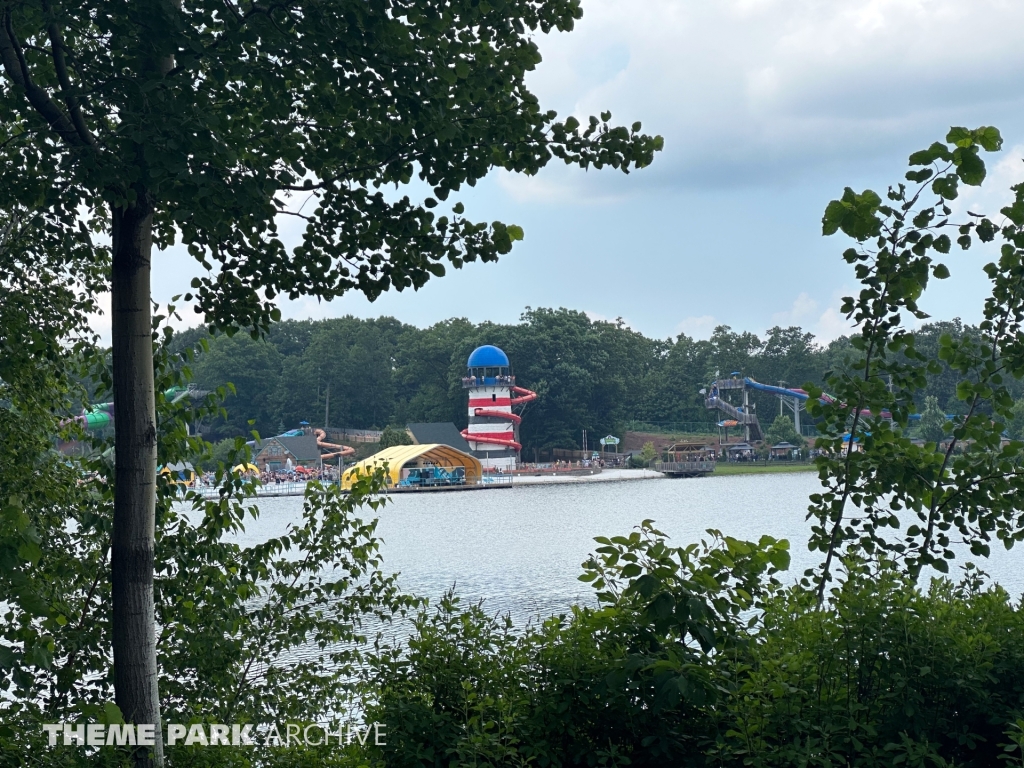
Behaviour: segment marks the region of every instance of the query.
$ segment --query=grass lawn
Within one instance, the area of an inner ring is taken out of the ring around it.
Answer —
[[[713,475],[727,475],[798,472],[814,471],[818,468],[812,463],[768,462],[743,462],[737,463],[717,462]]]

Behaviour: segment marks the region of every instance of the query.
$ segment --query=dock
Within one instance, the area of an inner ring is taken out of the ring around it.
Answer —
[[[654,470],[670,477],[701,477],[711,474],[715,471],[715,461],[682,461],[680,462],[656,462],[653,466]]]

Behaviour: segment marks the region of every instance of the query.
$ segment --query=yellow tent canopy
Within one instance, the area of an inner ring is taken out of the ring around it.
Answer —
[[[240,473],[250,471],[255,472],[259,472],[259,468],[255,465],[251,463],[245,464],[239,464],[232,468],[232,471]]]
[[[479,483],[482,472],[482,466],[479,460],[467,453],[443,444],[396,445],[383,450],[345,470],[342,477],[342,490],[350,490],[357,474],[365,476],[373,473],[376,467],[387,465],[388,485],[393,486],[398,484],[402,477],[402,471],[407,465],[420,466],[428,464],[443,468],[449,472],[459,467],[465,471],[465,485],[475,485]]]
[[[194,468],[191,463],[184,462],[161,466],[158,471],[158,475],[166,475],[171,483],[189,485],[195,481],[196,474]]]

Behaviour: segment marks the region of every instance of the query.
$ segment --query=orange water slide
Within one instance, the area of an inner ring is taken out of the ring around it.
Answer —
[[[522,417],[516,414],[507,412],[482,408],[475,408],[474,413],[476,417],[492,417],[504,419],[512,421],[517,424],[522,423]]]
[[[537,399],[538,395],[533,391],[517,386],[512,386],[511,391],[521,396],[512,399],[510,404],[514,406],[526,403]]]
[[[471,442],[495,444],[510,447],[517,451],[522,450],[522,445],[513,439],[499,437],[499,435],[508,433],[470,433],[468,429],[460,431],[463,438]]]
[[[355,449],[348,446],[326,442],[326,433],[324,429],[317,428],[313,430],[316,437],[317,445],[320,450],[332,451],[321,455],[321,459],[332,459],[340,457],[347,457],[355,454]]]

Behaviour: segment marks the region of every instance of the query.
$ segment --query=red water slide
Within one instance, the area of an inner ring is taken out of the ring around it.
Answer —
[[[492,417],[510,420],[517,424],[522,423],[522,417],[516,414],[507,412],[482,408],[475,408],[474,414],[479,417]]]
[[[322,429],[318,428],[314,430],[317,442],[317,445],[320,450],[328,450],[333,452],[320,455],[322,460],[350,456],[355,453],[355,449],[351,447],[338,444],[335,444],[326,442],[326,432]]]
[[[521,395],[521,397],[511,399],[511,404],[513,407],[517,405],[526,403],[534,400],[538,397],[536,393],[527,389],[516,386],[512,386],[510,391]]]
[[[510,437],[501,437],[494,433],[471,433],[468,428],[461,432],[462,436],[468,441],[506,446],[512,448],[517,451],[521,451],[522,445]],[[482,417],[493,417],[508,420],[516,424],[522,423],[522,417],[514,413],[483,408],[474,408],[474,415]],[[537,394],[530,390],[516,386],[512,386],[511,391],[521,396],[511,399],[510,405],[514,406],[530,402],[537,398]]]
[[[511,438],[503,438],[499,437],[494,433],[470,433],[468,429],[464,429],[461,433],[465,440],[480,443],[496,444],[514,448],[517,451],[521,451],[522,445]]]

